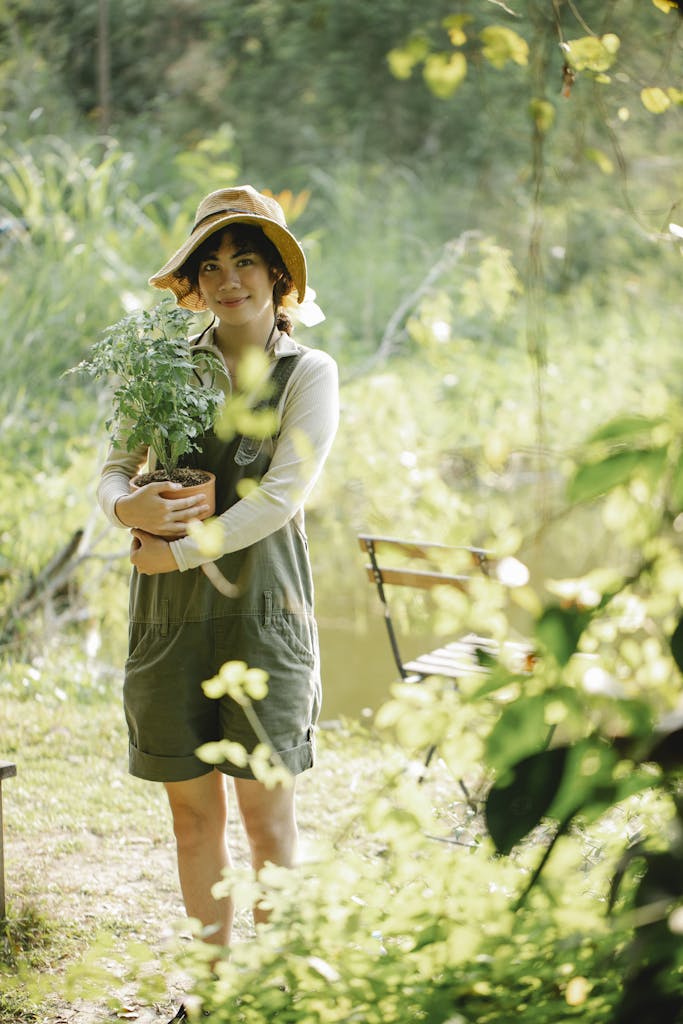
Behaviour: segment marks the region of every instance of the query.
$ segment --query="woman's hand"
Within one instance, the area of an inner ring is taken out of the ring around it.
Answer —
[[[176,539],[187,536],[187,523],[209,510],[203,495],[199,494],[181,498],[163,498],[160,493],[178,489],[181,485],[166,481],[150,483],[118,499],[115,508],[116,515],[124,525],[156,536]]]
[[[149,575],[161,574],[178,570],[178,566],[173,555],[169,544],[166,540],[138,529],[132,529],[132,539],[130,551],[130,560],[140,574]]]

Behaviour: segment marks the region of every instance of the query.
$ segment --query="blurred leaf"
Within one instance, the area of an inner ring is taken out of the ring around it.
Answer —
[[[588,439],[588,443],[599,441],[608,441],[631,440],[636,436],[646,433],[650,434],[654,428],[668,421],[663,417],[647,417],[643,415],[635,415],[629,414],[612,419],[592,433]]]
[[[570,64],[576,71],[587,70],[595,72],[603,72],[609,69],[614,62],[619,45],[619,38],[613,34],[609,34],[600,38],[596,36],[587,36],[567,41],[565,50]]]
[[[683,450],[682,450],[673,469],[670,487],[671,508],[674,514],[683,510]]]
[[[649,450],[641,449],[619,451],[598,462],[580,465],[568,485],[567,491],[569,502],[577,502],[592,500],[621,484],[628,482],[639,469],[652,469],[663,465],[663,459],[666,455],[666,449],[661,448]]]
[[[672,10],[677,9],[677,3],[673,0],[652,0],[653,5],[662,11],[667,14]]]
[[[604,174],[612,174],[614,170],[614,166],[612,161],[603,150],[591,147],[584,150],[585,157],[594,162]]]
[[[485,809],[487,828],[499,853],[509,854],[513,847],[539,824],[546,815],[556,795],[566,765],[568,748],[560,747],[531,755],[509,768],[503,781],[494,785],[487,797]]]
[[[444,28],[448,31],[449,38],[453,46],[460,46],[465,44],[467,37],[463,27],[472,20],[471,15],[457,14],[451,15],[445,18],[442,23]]]
[[[486,739],[485,752],[487,764],[497,771],[502,771],[526,757],[540,751],[548,742],[549,728],[546,718],[547,697],[543,694],[530,697],[523,697],[505,706],[499,718]]]
[[[555,117],[555,109],[552,103],[546,100],[535,98],[531,100],[529,107],[532,119],[538,130],[541,134],[546,134],[553,125]]]
[[[467,60],[463,53],[457,52],[449,55],[438,53],[429,55],[425,60],[423,72],[424,78],[432,93],[439,98],[446,99],[450,97],[464,81],[467,71]]]
[[[400,80],[405,80],[410,77],[415,66],[426,58],[429,52],[429,44],[427,38],[422,34],[416,34],[402,47],[392,49],[387,55],[387,59],[391,73]]]
[[[660,738],[646,754],[645,761],[658,763],[664,772],[679,771],[683,766],[683,727],[671,732]]]
[[[671,651],[673,655],[680,672],[683,672],[683,618],[679,618],[678,624],[671,637]]]
[[[528,676],[521,674],[512,674],[509,669],[499,664],[497,664],[486,677],[483,683],[475,690],[471,693],[463,696],[463,699],[469,701],[476,701],[501,689],[518,684],[523,684],[528,682]]]
[[[644,855],[646,867],[645,874],[641,879],[637,889],[636,905],[641,907],[651,904],[656,904],[662,901],[669,902],[680,901],[682,893],[682,887],[681,883],[683,863],[680,851],[670,851],[662,852],[646,851]]]
[[[610,806],[615,797],[616,789],[613,779],[613,773],[619,757],[612,745],[597,738],[591,737],[577,743],[568,749],[567,761],[562,781],[548,814],[560,821],[566,821],[578,812],[594,817]]]
[[[576,651],[580,637],[592,618],[593,610],[579,608],[575,606],[565,607],[556,605],[546,608],[536,624],[535,634],[542,644],[555,658],[559,665],[565,665]]]
[[[482,54],[496,69],[502,69],[509,60],[523,67],[528,63],[529,48],[527,42],[515,32],[507,27],[492,25],[483,29],[480,34],[483,43]]]
[[[646,481],[652,490],[656,489],[660,483],[668,463],[668,447],[659,447],[645,454],[640,463],[638,472],[638,476]]]
[[[671,100],[665,91],[658,87],[642,88],[640,95],[642,103],[648,111],[654,114],[660,114],[666,111],[671,104]]]

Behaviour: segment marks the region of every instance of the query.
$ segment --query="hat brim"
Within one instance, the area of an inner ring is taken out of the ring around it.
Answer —
[[[208,217],[191,232],[190,236],[162,268],[150,278],[148,283],[156,288],[170,290],[175,294],[178,305],[194,311],[202,311],[208,307],[198,291],[194,289],[187,278],[176,276],[176,272],[180,269],[191,254],[209,237],[217,231],[234,223],[244,223],[258,225],[277,249],[291,277],[296,290],[299,303],[303,302],[306,288],[307,271],[305,255],[299,243],[289,230],[275,220],[246,212],[222,212]]]

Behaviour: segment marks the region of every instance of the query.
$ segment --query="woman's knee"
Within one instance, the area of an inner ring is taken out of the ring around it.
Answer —
[[[250,844],[259,848],[276,849],[281,846],[288,846],[296,839],[297,829],[293,794],[285,791],[272,790],[265,793],[255,788],[260,784],[246,785],[240,780],[236,786],[241,816]]]
[[[218,776],[216,780],[207,776],[205,782],[196,779],[186,783],[174,783],[166,785],[172,816],[174,833],[178,844],[184,847],[198,846],[203,845],[212,838],[223,837],[227,823],[227,801],[225,796],[223,780]]]

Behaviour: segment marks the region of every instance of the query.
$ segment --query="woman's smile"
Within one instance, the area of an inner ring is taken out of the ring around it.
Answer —
[[[214,252],[209,253],[199,266],[199,287],[207,306],[227,328],[243,330],[248,327],[253,330],[256,338],[272,324],[274,316],[273,301],[273,280],[268,267],[262,256],[246,246],[235,245],[228,232],[221,239]]]

